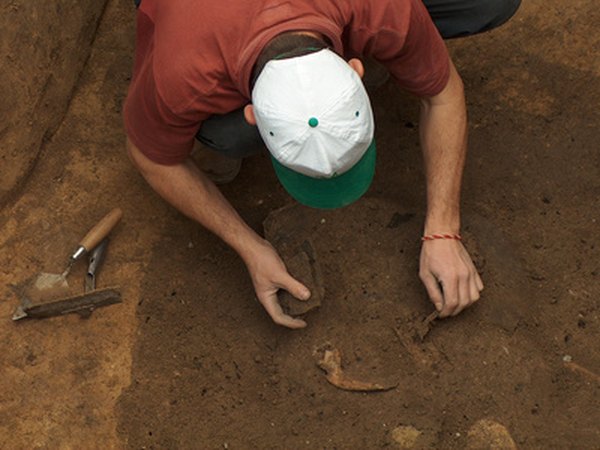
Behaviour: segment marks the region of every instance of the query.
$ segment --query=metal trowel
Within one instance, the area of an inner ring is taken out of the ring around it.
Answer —
[[[110,232],[117,224],[120,220],[122,216],[122,210],[116,207],[100,220],[85,236],[79,243],[76,249],[70,256],[65,270],[61,273],[49,273],[43,272],[39,274],[26,293],[29,300],[37,302],[42,302],[68,294],[69,288],[67,277],[74,263],[96,247]]]

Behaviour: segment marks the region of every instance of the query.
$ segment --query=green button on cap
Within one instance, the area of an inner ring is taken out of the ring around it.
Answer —
[[[313,128],[316,127],[317,127],[319,122],[317,118],[313,117],[311,117],[308,122],[309,126]]]

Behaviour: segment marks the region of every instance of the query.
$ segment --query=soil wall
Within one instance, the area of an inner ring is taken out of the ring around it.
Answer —
[[[0,7],[0,71],[2,78],[0,85],[0,158],[0,205],[5,204],[24,182],[39,157],[43,142],[56,130],[68,106],[71,95],[90,51],[98,24],[106,5],[106,0],[98,0],[91,2],[82,2],[74,0],[48,0],[44,2],[34,2],[23,0],[11,0]]]

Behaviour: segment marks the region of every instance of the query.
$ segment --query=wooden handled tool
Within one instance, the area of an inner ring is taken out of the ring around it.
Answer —
[[[68,291],[67,277],[74,263],[84,255],[95,248],[111,231],[120,220],[122,216],[122,212],[120,208],[115,208],[99,221],[85,236],[80,242],[76,250],[70,257],[66,269],[60,274],[43,272],[38,275],[28,292],[28,297],[34,301],[45,301],[49,299],[64,296]]]
[[[70,261],[69,266],[89,251],[97,246],[110,232],[117,224],[120,220],[122,216],[122,210],[119,208],[114,208],[93,227],[84,237],[80,242],[76,250],[70,257]]]

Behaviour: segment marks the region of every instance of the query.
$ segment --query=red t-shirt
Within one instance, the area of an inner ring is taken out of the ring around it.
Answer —
[[[253,66],[261,50],[273,38],[284,31],[307,30],[321,33],[332,42],[334,51],[345,57],[370,56],[384,64],[403,88],[419,96],[437,95],[445,86],[449,75],[449,62],[446,47],[421,0],[162,0],[143,0],[138,11],[135,61],[133,75],[124,109],[125,128],[130,139],[149,159],[161,164],[176,164],[186,159],[193,145],[193,139],[202,121],[214,114],[223,114],[241,108],[250,101],[249,83]]]

